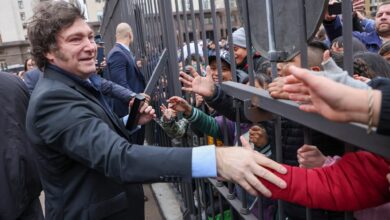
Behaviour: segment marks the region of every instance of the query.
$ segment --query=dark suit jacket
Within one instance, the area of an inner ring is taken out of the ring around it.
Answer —
[[[27,71],[24,75],[24,81],[30,93],[33,91],[37,83],[42,76],[43,74],[38,68],[34,68],[34,69]]]
[[[138,68],[135,63],[134,58],[130,51],[129,51],[121,45],[117,43],[111,50],[108,55],[107,62],[107,66],[108,70],[106,74],[106,78],[122,86],[131,90],[136,93],[142,93],[145,88],[145,80],[143,75]],[[115,112],[119,117],[123,117],[128,114],[128,105],[124,104],[116,99],[112,100],[114,113]]]
[[[4,220],[25,219],[39,219],[39,216],[43,217],[41,207],[31,207],[31,203],[38,200],[42,188],[40,183],[38,170],[34,161],[34,157],[32,147],[28,139],[25,128],[25,123],[27,108],[29,97],[29,93],[22,80],[15,76],[8,73],[0,72],[0,128],[0,193],[1,197],[0,202],[0,219]],[[27,211],[38,215],[22,218],[21,216]],[[26,210],[31,208],[36,210]]]
[[[43,77],[37,85],[31,97],[27,115],[27,131],[30,138],[35,144],[38,155],[38,163],[43,187],[46,197],[46,219],[144,219],[144,201],[141,185],[133,183],[191,180],[191,160],[192,150],[188,148],[167,148],[133,145],[128,142],[128,133],[123,124],[114,114],[108,112],[92,93],[67,76],[47,68]]]

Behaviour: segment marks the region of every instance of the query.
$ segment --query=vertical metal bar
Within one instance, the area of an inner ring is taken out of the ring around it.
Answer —
[[[211,9],[213,24],[214,42],[215,42],[216,50],[216,58],[218,70],[218,77],[219,83],[222,83],[222,73],[220,55],[220,50],[219,41],[220,37],[219,36],[219,20],[217,20],[215,4],[215,0],[212,0],[210,1],[211,5]]]
[[[308,66],[308,56],[307,41],[307,37],[306,16],[306,11],[305,0],[300,0],[299,3],[299,14],[302,16],[299,16],[299,20],[300,40],[300,45],[301,67],[303,68],[307,68]],[[304,143],[307,144],[311,144],[311,140],[310,129],[306,127],[304,129]],[[307,208],[306,209],[306,218],[307,220],[311,220],[312,218],[311,209]]]
[[[353,74],[353,61],[352,40],[352,30],[353,32],[352,25],[352,1],[350,0],[346,0],[342,1],[342,5],[343,27],[343,31],[342,29],[343,35],[344,56],[343,58],[344,68],[349,74],[351,77]],[[349,212],[345,212],[345,219],[353,219],[353,215]],[[348,150],[346,147],[346,151]]]
[[[232,30],[231,15],[230,3],[229,0],[224,0],[225,6],[225,12],[227,20],[227,28],[228,36],[229,50],[231,62],[230,68],[233,76],[233,81],[236,82],[237,82],[236,65],[234,57],[234,50],[232,34]]]
[[[210,205],[211,209],[212,219],[215,219],[215,213],[214,209],[215,207],[214,200],[213,191],[212,189],[213,185],[209,183],[208,182],[208,186],[210,201]]]
[[[351,0],[343,0],[342,3],[343,28],[342,33],[343,31],[343,37],[344,55],[343,60],[344,66],[344,70],[346,70],[352,77],[353,71],[353,65],[352,58],[353,60],[352,41],[352,4]]]
[[[203,4],[203,0],[199,0],[199,6],[200,24],[202,36],[203,46],[202,45],[203,53],[204,63],[207,67],[208,63],[208,50],[206,36],[206,31],[204,21],[204,15]]]
[[[271,64],[272,72],[272,78],[276,78],[277,76],[277,69],[275,60],[273,56],[273,53],[276,53],[275,36],[273,17],[274,18],[273,12],[273,8],[272,1],[270,0],[266,0],[266,12],[267,22],[268,38],[269,52]]]
[[[250,84],[252,86],[254,86],[254,68],[253,59],[252,44],[251,35],[250,20],[249,15],[248,0],[245,0],[244,3],[245,3],[244,6],[245,15],[244,13],[245,27],[246,44],[247,48],[247,60],[249,68],[248,67],[248,72]]]
[[[157,22],[156,21],[158,35],[156,40],[159,46],[158,49],[159,52],[161,52],[163,48],[163,44],[158,42],[161,42],[162,39],[160,39],[163,34],[162,29],[161,19],[157,19],[159,14],[160,14],[160,10],[158,6],[158,1],[156,0],[154,0],[154,7],[156,20]]]
[[[183,44],[184,46],[183,34],[181,26],[180,12],[179,9],[178,0],[175,0],[176,18],[177,28],[179,32],[179,38],[178,36],[179,45],[180,55],[180,59],[182,63],[183,66],[184,64],[184,49]]]
[[[197,207],[195,204],[195,210],[196,218],[199,220],[201,220],[201,203],[200,198],[201,200],[200,195],[200,179],[197,179],[193,180],[195,183],[195,189],[192,190],[195,190],[194,202],[195,202],[195,198],[197,198]]]
[[[190,1],[191,18],[192,22],[192,30],[194,42],[195,51],[196,55],[196,59],[197,71],[199,73],[201,73],[200,63],[199,56],[198,39],[197,34],[198,36],[197,29],[195,23],[196,22],[195,18],[195,14],[194,10],[193,1]]]
[[[182,1],[182,7],[184,22],[184,26],[185,38],[186,38],[185,40],[187,48],[187,56],[186,61],[188,61],[184,63],[189,64],[190,60],[189,58],[191,53],[190,46],[189,32],[188,27],[188,22],[187,13],[185,5],[185,1],[183,0]],[[183,66],[184,68],[184,65]]]
[[[162,6],[160,11],[164,10],[163,15],[164,22],[165,28],[165,40],[166,38],[165,44],[167,48],[169,53],[168,64],[168,70],[166,70],[170,73],[171,79],[170,77],[169,82],[172,82],[174,95],[178,95],[181,96],[182,93],[181,88],[181,84],[179,80],[177,60],[176,47],[176,42],[174,26],[173,21],[173,17],[171,9],[172,8],[171,1],[159,1]]]
[[[219,192],[218,197],[219,207],[220,219],[223,220],[224,220],[224,213],[222,200],[222,196]]]
[[[271,62],[272,72],[272,77],[275,78],[277,77],[276,59],[277,58],[273,56],[276,51],[275,37],[274,24],[273,6],[271,0],[266,0],[266,9],[267,21],[268,37],[269,53]],[[275,116],[275,138],[274,136],[275,143],[276,153],[275,151],[276,156],[276,160],[277,162],[281,162],[283,161],[282,154],[281,131],[281,117],[279,116]],[[279,220],[283,220],[284,218],[284,207],[282,201],[278,200],[278,212]]]

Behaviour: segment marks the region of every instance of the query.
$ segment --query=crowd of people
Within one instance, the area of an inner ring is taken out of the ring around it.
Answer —
[[[144,197],[141,183],[153,182],[191,182],[192,178],[215,177],[236,183],[235,192],[240,199],[246,199],[251,204],[256,202],[256,196],[265,195],[261,206],[250,206],[256,216],[260,207],[263,219],[274,219],[278,209],[275,199],[285,200],[284,215],[289,219],[306,219],[306,207],[312,208],[313,219],[344,219],[344,211],[353,211],[356,219],[387,219],[390,214],[390,159],[365,150],[344,153],[344,142],[310,129],[311,145],[304,142],[305,127],[287,118],[281,118],[282,163],[275,162],[275,120],[264,111],[264,121],[254,123],[245,115],[242,107],[236,109],[234,98],[221,89],[221,82],[234,81],[269,93],[272,98],[288,100],[299,103],[299,110],[318,114],[329,120],[341,123],[355,122],[367,125],[367,136],[374,132],[383,135],[390,136],[390,62],[390,1],[379,4],[374,20],[364,18],[362,11],[365,1],[353,0],[354,19],[358,25],[353,34],[353,76],[342,70],[344,51],[341,35],[342,19],[325,11],[323,25],[315,39],[308,43],[308,68],[300,68],[302,60],[300,53],[290,59],[277,64],[278,77],[271,77],[271,64],[266,56],[247,46],[246,30],[242,27],[233,31],[231,44],[222,39],[219,51],[210,44],[207,56],[202,50],[185,49],[189,54],[178,53],[179,77],[184,92],[194,95],[189,98],[178,96],[167,97],[166,104],[161,104],[159,113],[149,104],[153,98],[143,93],[146,85],[144,76],[130,46],[135,39],[129,23],[119,23],[116,28],[116,43],[104,59],[97,61],[98,47],[94,33],[85,21],[82,11],[75,5],[62,1],[47,1],[39,3],[28,25],[28,36],[31,46],[31,59],[26,60],[25,69],[18,77],[8,73],[0,73],[1,95],[0,101],[4,106],[0,112],[3,147],[0,174],[1,194],[5,197],[0,203],[0,219],[144,219]],[[209,146],[163,148],[144,144],[144,125],[155,119],[170,139],[180,139],[192,131],[209,136]],[[146,98],[138,110],[137,126],[130,129],[126,128],[134,98],[140,94]],[[44,216],[38,197],[43,189],[45,196]],[[251,195],[241,198],[243,189]],[[233,45],[232,55],[226,45]],[[253,60],[253,68],[249,68],[249,60]],[[239,114],[239,124],[235,123]]]

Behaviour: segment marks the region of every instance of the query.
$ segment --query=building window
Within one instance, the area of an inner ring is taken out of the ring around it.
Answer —
[[[5,60],[0,60],[0,69],[3,71],[7,70],[8,68],[7,64]]]
[[[24,12],[20,12],[20,17],[23,22],[26,18],[26,17]]]
[[[235,0],[230,0],[230,8],[233,9],[231,8],[236,8],[237,7],[236,2]]]
[[[24,5],[22,0],[18,0],[18,5],[19,9],[24,9]]]
[[[25,21],[22,25],[23,29],[27,29],[27,23]]]
[[[203,8],[206,9],[210,9],[211,7],[210,0],[203,0]]]
[[[103,12],[102,11],[98,11],[97,14],[97,19],[100,23],[103,19]]]
[[[186,11],[189,11],[190,9],[191,4],[190,6],[191,3],[189,2],[192,0],[187,0],[185,4],[186,4]]]

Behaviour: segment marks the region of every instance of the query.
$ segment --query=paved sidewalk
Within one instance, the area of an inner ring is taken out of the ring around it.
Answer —
[[[144,184],[144,193],[146,197],[147,195],[148,201],[145,202],[145,220],[165,220],[165,219],[169,220],[174,219],[179,219],[177,218],[170,218],[171,214],[170,216],[169,213],[167,218],[164,218],[162,214],[155,196],[153,192],[150,184]],[[40,196],[42,207],[44,210],[44,195],[43,190]],[[158,194],[161,195],[161,193]],[[168,211],[170,211],[169,208]]]

